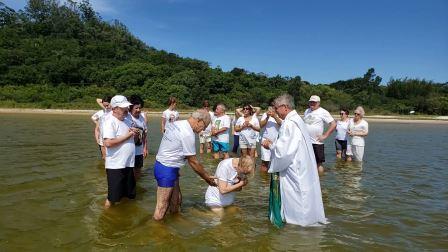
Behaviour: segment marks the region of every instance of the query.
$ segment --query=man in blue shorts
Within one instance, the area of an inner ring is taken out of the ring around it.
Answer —
[[[231,118],[225,114],[226,108],[223,104],[217,104],[215,111],[215,115],[212,122],[212,129],[211,133],[212,137],[212,145],[215,159],[220,159],[220,151],[223,155],[223,159],[229,158],[229,133],[231,122]]]
[[[175,121],[170,127],[167,127],[162,139],[156,158],[154,169],[154,175],[157,181],[158,186],[157,191],[157,202],[153,217],[156,220],[162,220],[169,208],[170,213],[178,213],[182,199],[179,183],[179,170],[187,161],[194,171],[207,182],[210,186],[216,186],[215,177],[209,175],[205,170],[202,164],[200,164],[196,157],[195,133],[197,134],[205,129],[210,122],[210,115],[206,110],[200,109],[196,111],[186,120]]]

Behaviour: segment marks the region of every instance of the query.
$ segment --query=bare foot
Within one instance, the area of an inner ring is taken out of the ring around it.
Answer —
[[[112,204],[107,198],[104,205],[105,209],[106,209],[110,208]]]

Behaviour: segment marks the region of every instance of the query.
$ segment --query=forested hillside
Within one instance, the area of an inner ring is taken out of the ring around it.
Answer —
[[[377,76],[373,68],[369,69],[362,77],[328,84],[311,84],[300,77],[268,76],[262,73],[255,73],[239,68],[226,72],[218,68],[211,68],[208,62],[195,59],[183,58],[175,54],[153,48],[132,35],[120,21],[104,21],[93,9],[87,0],[78,3],[71,1],[62,4],[55,0],[30,0],[24,10],[13,10],[0,1],[0,107],[95,108],[95,98],[119,93],[124,95],[139,94],[145,99],[147,108],[163,108],[169,96],[177,96],[181,108],[199,107],[203,99],[209,99],[212,103],[223,102],[231,108],[247,102],[259,106],[266,107],[269,99],[281,93],[288,92],[298,100],[298,106],[302,109],[306,106],[308,97],[312,94],[321,95],[323,107],[336,112],[341,106],[351,109],[358,105],[364,105],[369,113],[409,113],[410,109],[425,114],[448,114],[448,83],[440,84],[425,80],[409,79],[392,79],[385,85],[380,85],[381,77]]]

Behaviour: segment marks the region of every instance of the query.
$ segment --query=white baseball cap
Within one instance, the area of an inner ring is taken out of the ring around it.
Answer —
[[[115,95],[111,100],[110,104],[111,108],[119,107],[124,108],[128,107],[133,104],[129,103],[126,97],[122,95]]]
[[[312,95],[309,100],[311,102],[320,102],[320,97],[316,95]]]

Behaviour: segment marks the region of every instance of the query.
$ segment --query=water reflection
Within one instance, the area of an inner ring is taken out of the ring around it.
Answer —
[[[288,224],[280,230],[273,227],[267,218],[269,187],[269,175],[256,171],[249,179],[249,183],[242,191],[237,193],[234,207],[227,208],[222,216],[217,216],[205,206],[203,197],[208,185],[188,167],[182,168],[181,187],[184,198],[183,210],[178,214],[168,216],[164,222],[152,221],[152,214],[154,210],[156,184],[152,173],[155,155],[161,138],[159,118],[150,118],[150,155],[144,162],[143,177],[137,182],[137,199],[119,204],[105,212],[103,207],[107,192],[107,184],[103,161],[99,159],[97,146],[92,137],[92,124],[88,116],[22,115],[1,115],[0,133],[0,164],[0,247],[0,251],[33,250],[157,250],[177,251],[244,250],[254,251],[315,250],[344,251],[348,249],[357,250],[442,250],[448,247],[445,230],[448,225],[448,188],[446,184],[448,177],[446,146],[448,135],[445,126],[426,125],[422,126],[372,123],[364,163],[350,163],[333,161],[331,156],[334,152],[332,144],[327,151],[328,172],[320,178],[325,211],[330,224],[317,228],[304,228]],[[210,155],[204,155],[199,158],[210,173],[214,173],[219,161],[213,160]],[[422,146],[431,146],[431,151],[422,151]],[[397,143],[407,147],[397,149]]]

